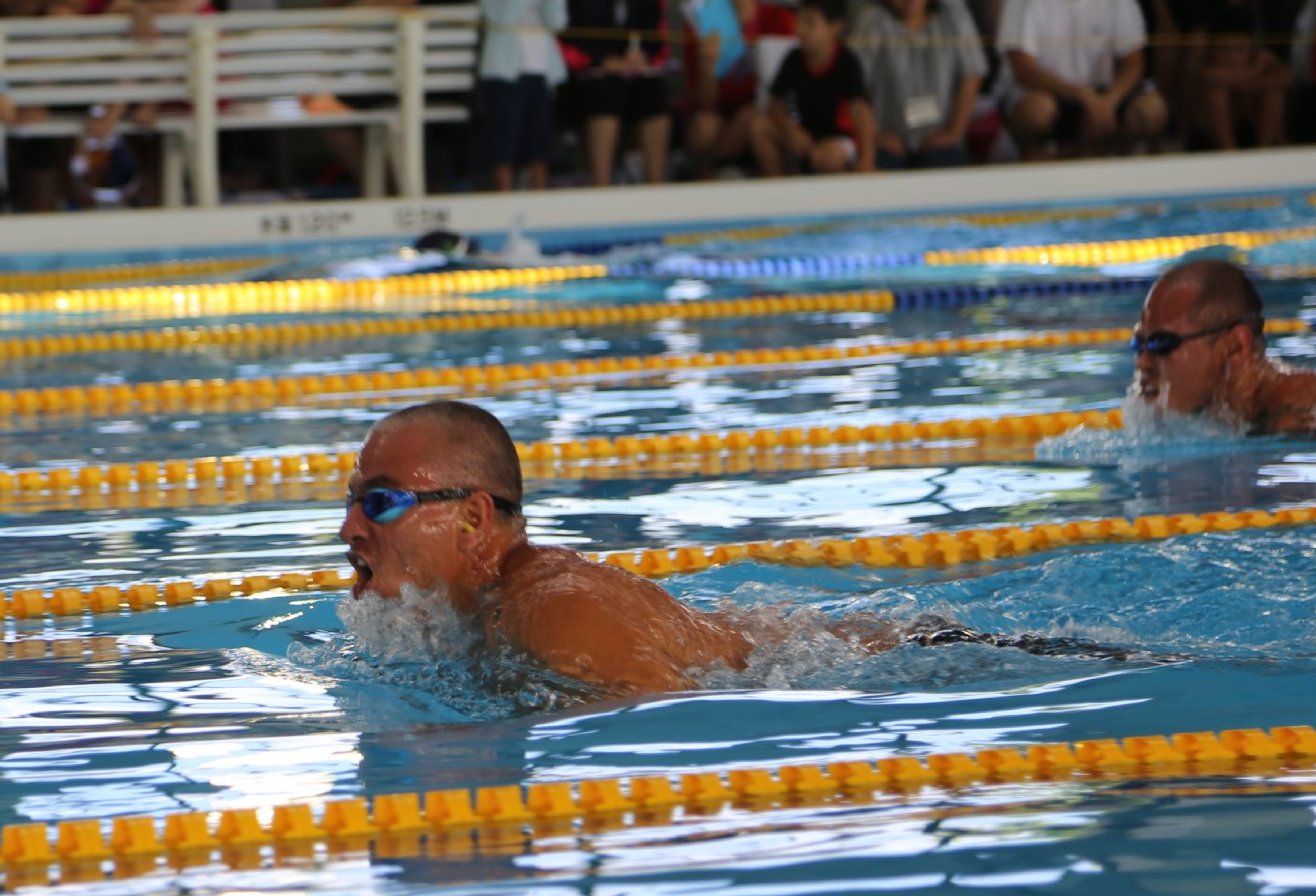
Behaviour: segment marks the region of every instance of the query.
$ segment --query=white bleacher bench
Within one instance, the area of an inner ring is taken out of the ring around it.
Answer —
[[[218,134],[227,129],[357,126],[365,128],[366,196],[383,195],[386,163],[391,162],[400,194],[419,198],[425,191],[423,131],[426,122],[465,122],[475,82],[479,31],[477,4],[407,9],[359,8],[160,16],[154,21],[160,37],[150,42],[133,39],[128,16],[102,16],[0,19],[0,73],[16,106],[54,108],[48,120],[10,127],[11,135],[72,136],[81,133],[85,117],[77,109],[114,102],[159,104],[155,125],[143,128],[125,123],[124,130],[158,131],[164,140],[164,204],[182,205],[185,176],[190,178],[194,200],[200,206],[218,205]],[[379,107],[327,114],[305,113],[300,97],[328,93],[351,105],[353,97],[384,97]]]

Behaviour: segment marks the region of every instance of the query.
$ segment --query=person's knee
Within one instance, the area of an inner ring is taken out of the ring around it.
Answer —
[[[687,146],[691,152],[702,153],[710,151],[717,139],[721,126],[720,116],[713,112],[699,111],[692,114],[687,123]]]
[[[1017,136],[1026,140],[1037,140],[1046,137],[1054,129],[1059,112],[1059,106],[1055,97],[1051,94],[1039,91],[1031,91],[1017,101],[1010,112],[1010,124]]]
[[[851,158],[844,141],[838,140],[823,140],[815,147],[810,155],[810,164],[815,173],[838,173],[849,169]]]
[[[1160,136],[1166,130],[1168,119],[1168,108],[1162,95],[1156,91],[1147,91],[1140,94],[1131,101],[1126,111],[1124,119],[1124,128],[1133,137],[1146,139]]]

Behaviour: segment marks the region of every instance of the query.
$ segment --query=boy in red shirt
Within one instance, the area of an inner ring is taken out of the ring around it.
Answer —
[[[769,109],[756,116],[751,126],[751,144],[762,176],[777,176],[800,167],[815,173],[866,172],[875,170],[876,127],[864,85],[861,62],[842,41],[845,10],[844,0],[801,0],[796,29],[800,44],[785,57],[771,85]]]

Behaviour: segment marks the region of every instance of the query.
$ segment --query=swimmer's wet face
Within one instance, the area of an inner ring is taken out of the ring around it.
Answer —
[[[1191,283],[1179,281],[1155,287],[1145,303],[1133,343],[1137,394],[1145,401],[1162,408],[1183,413],[1196,413],[1217,405],[1225,366],[1225,353],[1220,350],[1219,338],[1243,320],[1226,323],[1196,321],[1192,311],[1198,288]]]
[[[396,597],[405,583],[424,591],[444,591],[463,577],[470,533],[461,526],[465,504],[475,493],[466,489],[454,490],[442,479],[447,473],[435,459],[433,435],[420,425],[399,425],[374,429],[364,442],[349,483],[347,512],[339,534],[350,549],[347,556],[358,576],[351,593],[357,598],[368,589],[386,597]]]

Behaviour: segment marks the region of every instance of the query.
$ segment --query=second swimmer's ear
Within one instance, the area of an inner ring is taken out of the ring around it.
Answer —
[[[475,526],[470,522],[466,520],[462,520],[459,525],[462,530],[466,532],[470,533],[475,531]]]

